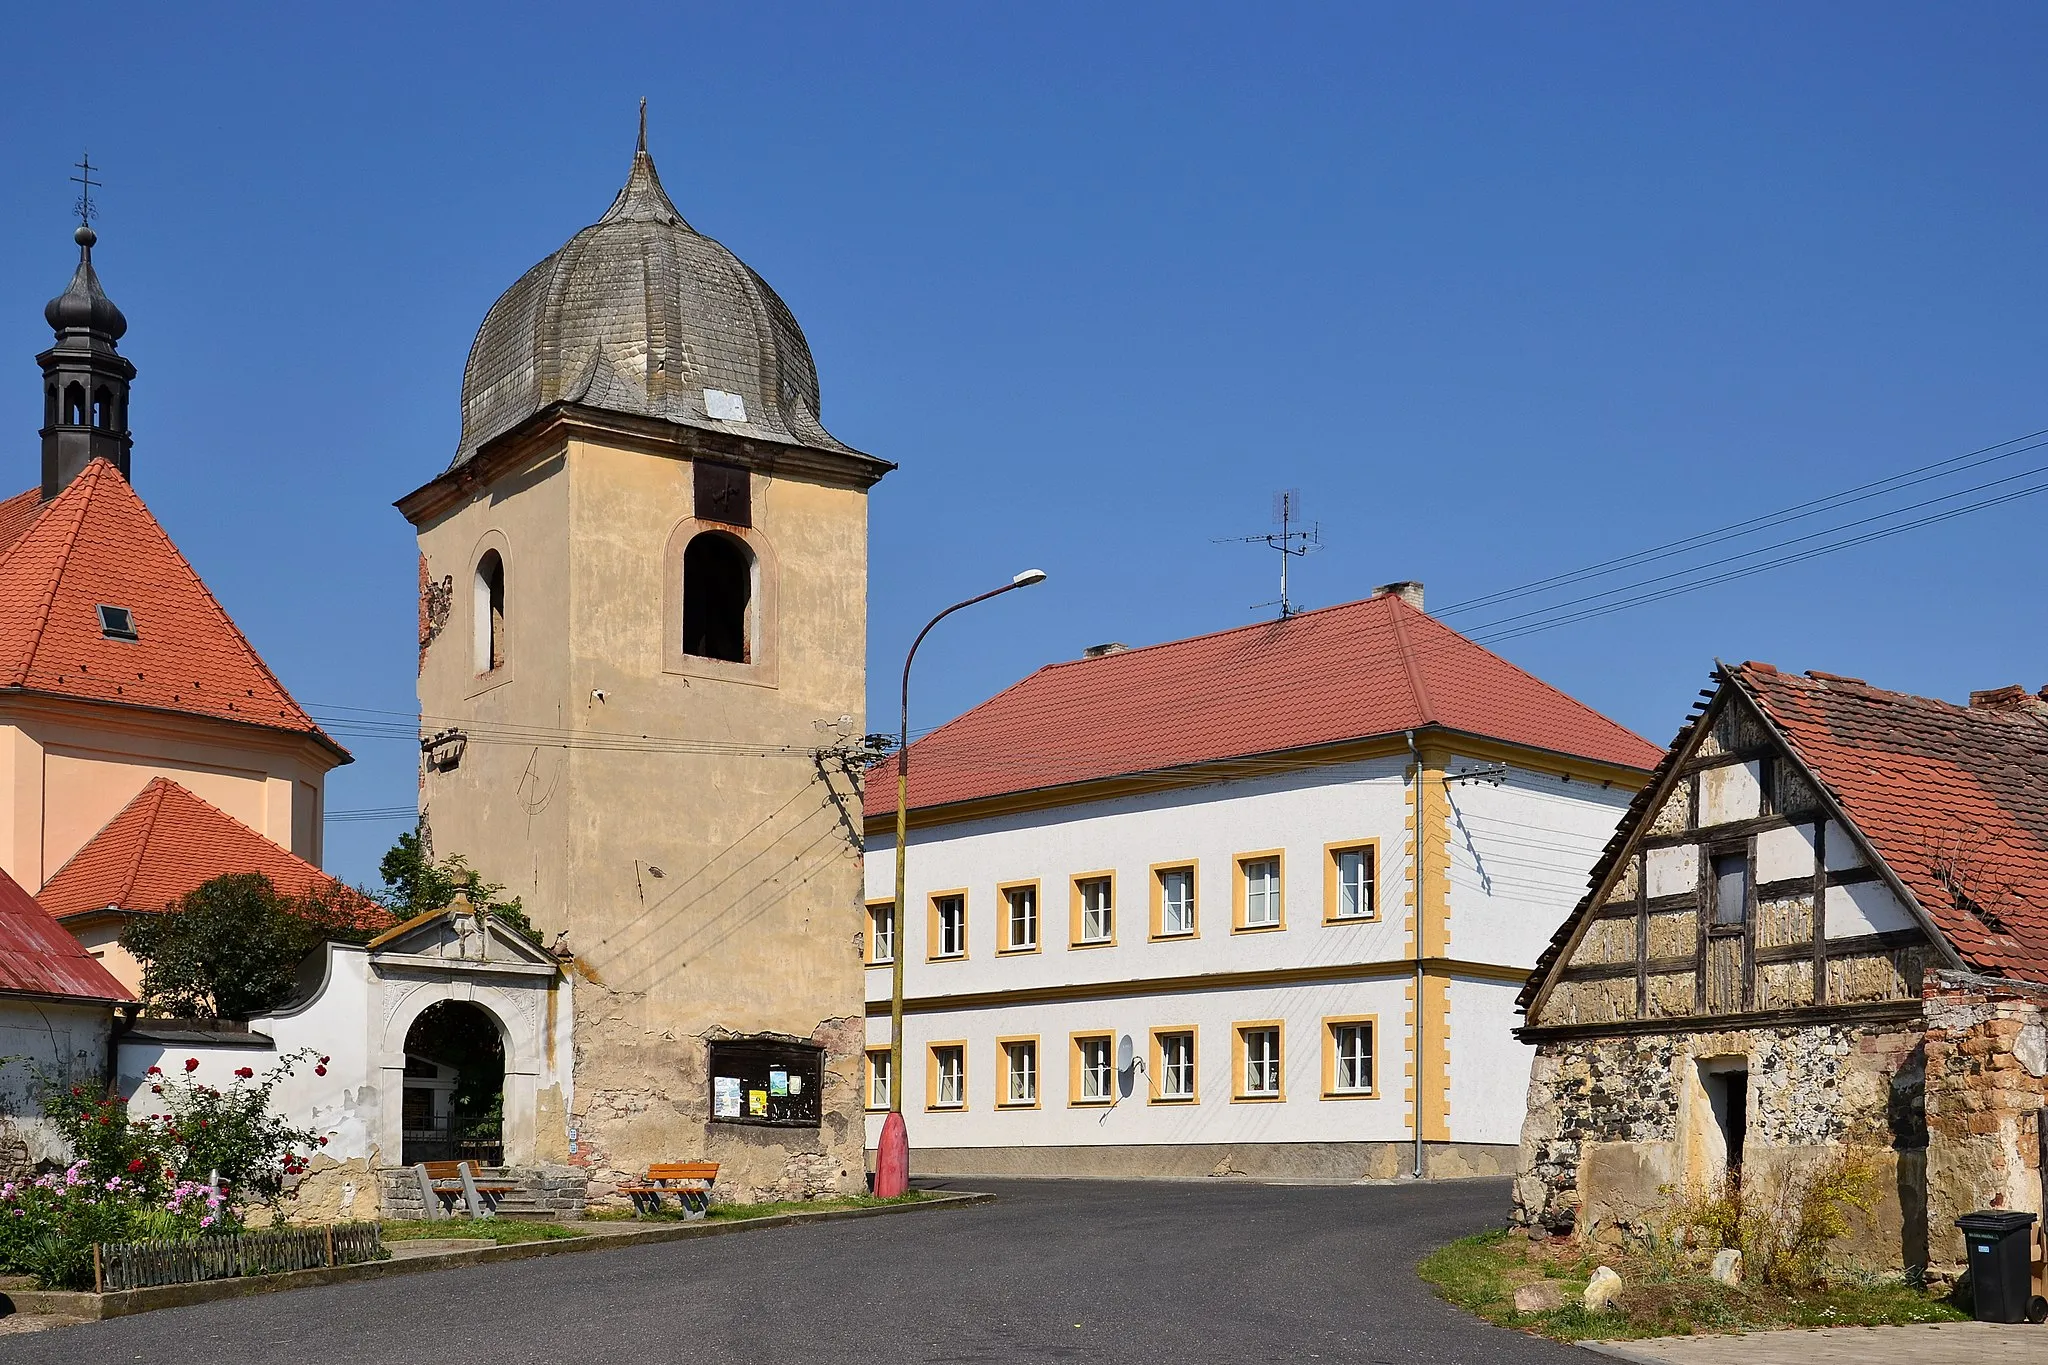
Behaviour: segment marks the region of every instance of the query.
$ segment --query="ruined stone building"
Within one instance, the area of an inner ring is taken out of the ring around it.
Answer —
[[[627,182],[608,211],[512,284],[483,319],[462,380],[462,434],[451,465],[397,504],[417,529],[421,574],[419,689],[426,754],[419,805],[436,855],[462,854],[486,879],[506,884],[576,973],[573,1083],[538,1093],[536,1159],[587,1166],[594,1199],[653,1160],[719,1160],[721,1193],[805,1194],[861,1184],[862,904],[857,785],[845,756],[863,732],[867,490],[893,466],[841,444],[819,422],[819,386],[808,346],[788,307],[758,274],[683,219],[663,189],[643,134]]]
[[[1516,1190],[1518,1221],[1612,1240],[1655,1227],[1677,1194],[1711,1188],[1732,1168],[1748,1189],[1844,1147],[1864,1149],[1882,1172],[1881,1192],[1850,1241],[1866,1260],[1893,1266],[1951,1265],[1962,1258],[1954,1216],[1974,1208],[2042,1209],[2040,1114],[2048,1092],[2048,699],[2014,688],[1972,695],[1968,707],[1876,688],[1856,679],[1749,664],[1722,668],[1593,870],[1590,892],[1547,949],[1521,996],[1524,1039],[1537,1045]]]

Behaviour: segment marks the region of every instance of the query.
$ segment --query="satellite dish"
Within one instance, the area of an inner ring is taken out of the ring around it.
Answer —
[[[1132,1069],[1134,1062],[1134,1048],[1133,1041],[1129,1034],[1125,1034],[1120,1039],[1118,1046],[1117,1067],[1120,1072],[1127,1072]]]

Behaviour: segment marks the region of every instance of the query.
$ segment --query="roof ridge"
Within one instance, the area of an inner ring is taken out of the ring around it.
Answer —
[[[51,519],[56,509],[74,489],[84,488],[66,509],[72,520],[68,533],[63,536],[63,553],[58,562],[58,571],[47,575],[42,583],[41,602],[34,612],[35,624],[24,635],[21,655],[16,666],[8,676],[13,687],[26,684],[54,608],[54,602],[62,581],[62,566],[68,561],[84,525],[91,497],[97,489],[100,475],[97,466],[114,467],[101,456],[89,461],[83,474],[44,507],[21,537],[0,556],[0,568],[4,568],[17,552],[30,541],[46,519]]]
[[[1392,599],[1392,594],[1373,594],[1368,597],[1297,612],[1279,620],[1255,622],[1137,646],[1127,646],[1112,653],[1091,657],[1058,660],[1042,665],[1040,671],[1084,665],[1170,647],[1186,645],[1249,631],[1269,630],[1311,617],[1364,607],[1383,598]]]
[[[140,797],[146,796],[151,799],[145,812],[140,812],[143,821],[135,847],[134,855],[120,885],[120,899],[117,903],[125,906],[132,894],[140,875],[163,812],[165,801],[171,789],[186,791],[183,787],[160,775],[152,779],[136,799],[131,799],[130,807],[135,807]]]
[[[1434,717],[1417,658],[1408,638],[1399,605],[1390,610],[1390,622],[1409,683],[1418,719],[1425,725],[1434,724]],[[1399,603],[1401,599],[1389,594],[1389,601]],[[1467,638],[1453,631],[1462,640]]]

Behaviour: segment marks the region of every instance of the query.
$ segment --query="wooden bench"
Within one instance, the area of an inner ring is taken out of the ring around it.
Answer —
[[[703,1218],[708,1210],[710,1194],[719,1170],[719,1162],[670,1162],[650,1164],[643,1182],[620,1185],[620,1191],[631,1198],[636,1211],[659,1212],[663,1195],[674,1195],[686,1219],[693,1220]]]
[[[494,1217],[496,1202],[505,1195],[518,1192],[518,1184],[481,1182],[471,1162],[459,1160],[419,1162],[413,1168],[420,1187],[428,1219],[450,1216],[458,1200],[473,1219]]]

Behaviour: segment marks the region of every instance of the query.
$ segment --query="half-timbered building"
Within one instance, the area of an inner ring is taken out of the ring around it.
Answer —
[[[1914,1266],[1960,1259],[1952,1218],[1980,1206],[2041,1209],[2040,1112],[2048,1087],[2048,700],[2015,687],[1973,694],[1968,707],[1876,688],[1852,677],[1723,665],[1593,870],[1589,893],[1555,937],[1521,995],[1523,1040],[1537,1045],[1516,1188],[1519,1223],[1614,1242],[1656,1227],[1680,1191],[1707,1189],[1733,1171],[1752,1187],[1847,1146],[1871,1153],[1885,1177],[1850,1248],[1873,1260]]]

